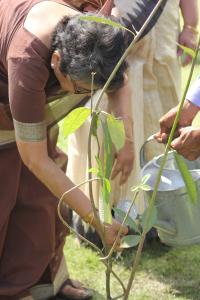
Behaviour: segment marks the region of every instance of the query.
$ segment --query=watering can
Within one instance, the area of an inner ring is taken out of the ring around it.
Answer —
[[[173,151],[169,151],[167,159],[161,178],[156,197],[157,216],[157,220],[154,226],[156,228],[161,241],[170,246],[182,246],[200,243],[200,196],[196,203],[192,203],[187,192],[184,181],[181,174],[178,169],[174,156]],[[140,152],[140,161],[142,177],[150,173],[150,177],[146,183],[150,186],[150,190],[145,192],[145,199],[148,203],[151,197],[158,172],[163,156],[163,155],[156,156],[151,160],[148,163],[145,158],[145,148],[146,144],[155,139],[151,135],[143,145]],[[189,170],[196,185],[198,195],[200,195],[200,158],[194,161],[190,161],[183,158]]]

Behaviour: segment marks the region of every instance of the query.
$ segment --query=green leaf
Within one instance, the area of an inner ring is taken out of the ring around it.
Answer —
[[[101,160],[96,156],[96,159],[98,167],[98,171],[97,175],[102,179],[101,184],[101,189],[100,189],[102,197],[99,198],[99,212],[100,220],[105,223],[111,224],[112,222],[112,217],[110,203],[109,201],[110,197],[110,189],[111,191],[110,183],[108,179],[104,177],[103,173],[102,164]]]
[[[112,218],[110,202],[110,193],[111,189],[109,179],[111,173],[113,162],[113,158],[112,141],[109,132],[107,124],[108,123],[101,121],[103,132],[104,141],[103,148],[104,146],[103,157],[103,164],[97,156],[96,159],[101,173],[102,181],[101,191],[102,197],[99,201],[100,210],[99,211],[101,221],[107,223],[111,224],[112,222]]]
[[[127,218],[125,222],[125,226],[126,225],[130,226],[130,228],[139,233],[140,233],[139,229],[138,229],[137,225],[133,219],[129,216],[127,216]],[[121,220],[123,220],[125,218],[126,214],[124,211],[116,207],[114,208],[113,208],[115,213],[118,215]]]
[[[150,191],[151,189],[151,187],[149,185],[143,184],[140,186],[141,190],[146,191]]]
[[[91,168],[87,171],[90,173],[96,173],[96,174],[100,171],[98,169],[93,167],[94,168]]]
[[[122,242],[120,246],[122,248],[128,248],[133,247],[139,244],[141,237],[140,235],[126,235],[128,236],[124,236],[122,239]]]
[[[112,21],[109,19],[103,17],[91,16],[81,16],[80,19],[83,20],[95,22],[104,24],[109,25],[115,28],[120,28],[124,30],[128,31],[134,36],[136,35],[130,30],[120,24],[120,23]]]
[[[112,218],[110,202],[109,203],[110,197],[110,185],[108,185],[108,183],[109,181],[104,178],[103,178],[102,192],[102,197],[103,202],[101,206],[100,219],[105,223],[112,224]]]
[[[78,129],[84,123],[91,113],[91,110],[88,108],[84,107],[80,107],[75,109],[68,114],[64,120],[63,125],[63,134],[65,138]]]
[[[146,183],[149,179],[151,176],[151,174],[147,174],[144,176],[143,177],[141,181],[142,184],[146,184]]]
[[[191,174],[185,162],[181,156],[175,151],[173,151],[176,162],[183,179],[184,180],[187,191],[188,194],[192,203],[196,203],[198,199],[197,187],[196,186],[195,182],[194,182]]]
[[[97,131],[99,123],[99,113],[95,113],[95,115],[93,115],[93,119],[92,124],[91,134],[96,137],[97,137]]]
[[[190,55],[194,60],[195,56],[195,50],[192,49],[182,45],[178,43],[176,44],[182,49],[185,54]]]
[[[155,207],[154,206],[151,214],[150,219],[147,226],[147,232],[151,229],[156,222],[157,220],[157,208]],[[145,226],[146,219],[148,208],[147,208],[141,216],[141,223],[143,230],[144,228],[144,224]]]
[[[95,157],[97,163],[98,169],[98,173],[97,173],[100,178],[103,178],[103,172],[102,163],[100,159],[96,156]]]
[[[123,148],[125,141],[125,135],[124,124],[122,120],[118,120],[116,119],[111,115],[109,115],[106,120],[107,120],[107,124],[109,132],[110,133],[111,139],[117,150],[118,151],[122,148]]]
[[[137,185],[139,186],[133,186],[131,189],[132,192],[136,192],[140,190],[140,186],[142,185]]]
[[[104,178],[105,183],[104,181],[104,183],[108,192],[110,193],[111,191],[111,186],[110,181],[106,178]]]
[[[111,173],[112,169],[114,156],[113,155],[113,151],[112,142],[108,128],[107,123],[101,120],[102,127],[103,131],[104,142],[103,145],[104,149],[103,166],[103,171],[104,177],[109,178],[110,178]]]
[[[151,190],[151,187],[149,185],[141,183],[141,184],[137,186],[133,186],[131,189],[132,192],[143,191],[147,191]]]

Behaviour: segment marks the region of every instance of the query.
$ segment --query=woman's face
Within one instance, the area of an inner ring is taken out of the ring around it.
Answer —
[[[59,82],[61,87],[64,91],[76,94],[90,94],[91,92],[91,85],[87,83],[85,83],[81,81],[76,81],[71,78],[70,75],[66,75],[61,72],[60,69],[60,65],[61,59],[60,55],[58,51],[55,51],[52,56],[51,61],[51,67],[53,70],[56,77]]]
[[[69,75],[65,75],[60,72],[60,75],[56,78],[58,79],[62,89],[68,92],[70,92],[76,94],[91,94],[91,88],[90,84],[85,83],[80,81],[76,81],[72,79]]]

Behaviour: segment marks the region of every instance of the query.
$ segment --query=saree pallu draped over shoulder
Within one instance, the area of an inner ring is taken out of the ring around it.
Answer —
[[[62,96],[47,104],[45,108],[45,118],[48,131],[49,130],[60,121],[71,111],[76,108],[84,105],[88,101],[89,97],[84,95],[75,95],[70,95]],[[15,132],[13,124],[10,113],[9,106],[4,104],[0,103],[0,149],[5,148],[12,147],[15,143]]]

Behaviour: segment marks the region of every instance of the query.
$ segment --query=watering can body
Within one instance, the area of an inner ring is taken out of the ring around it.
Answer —
[[[157,229],[160,239],[166,244],[172,246],[179,246],[190,245],[200,243],[200,196],[196,203],[192,203],[187,192],[181,173],[179,171],[172,151],[170,151],[162,174],[156,197],[157,219],[155,226]],[[144,144],[141,150],[140,157],[142,170],[141,172],[143,177],[149,173],[150,177],[147,183],[150,187],[150,191],[145,192],[145,197],[147,204],[151,197],[161,161],[162,161],[163,155],[155,157],[146,164],[144,157]],[[193,162],[184,159],[196,185],[198,195],[200,195],[200,158]],[[151,137],[147,142],[152,139]]]

